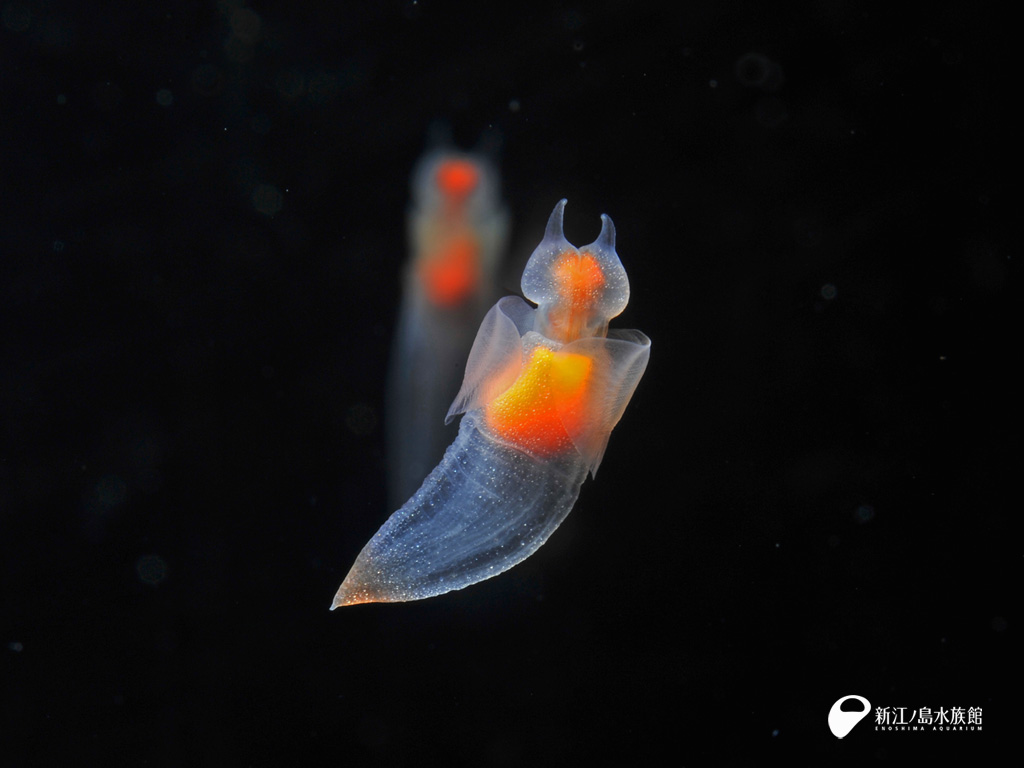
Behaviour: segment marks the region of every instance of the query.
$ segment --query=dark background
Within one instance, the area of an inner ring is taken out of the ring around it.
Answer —
[[[638,4],[263,3],[259,2],[87,3],[0,0],[0,750],[9,766],[100,759],[111,765],[274,765],[319,760],[344,765],[708,764],[897,761],[963,752],[984,763],[1020,723],[1009,663],[1017,654],[1020,548],[1007,497],[1021,465],[1011,364],[1021,348],[1010,310],[1020,250],[1017,201],[1020,65],[1007,20],[966,3],[937,2],[912,13],[864,3],[684,3],[676,11]],[[439,120],[461,146],[497,142],[514,231],[505,287],[510,293],[556,199],[568,197],[566,235],[577,244],[593,240],[603,211],[614,218],[633,299],[617,326],[640,328],[653,339],[651,366],[570,518],[535,556],[502,577],[426,602],[326,610],[349,565],[386,516],[382,422],[387,355],[398,301],[410,172]],[[883,707],[982,707],[983,732],[876,732],[870,718],[840,742],[825,727],[832,702],[854,692]]]

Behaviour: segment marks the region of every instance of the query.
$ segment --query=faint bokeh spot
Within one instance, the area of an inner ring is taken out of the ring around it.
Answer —
[[[277,187],[271,184],[263,183],[257,185],[252,194],[252,198],[253,204],[257,211],[268,216],[273,216],[277,214],[283,206],[283,195]]]
[[[140,580],[144,583],[155,586],[160,584],[167,578],[168,572],[167,562],[157,554],[148,554],[140,557],[136,563],[136,571]]]
[[[876,513],[874,507],[866,504],[861,504],[856,510],[854,515],[857,522],[863,524],[869,522],[874,519]]]
[[[173,93],[168,89],[159,89],[156,94],[156,101],[160,106],[169,107],[173,102]]]
[[[105,512],[113,509],[123,504],[127,498],[128,488],[124,479],[117,475],[111,474],[100,478],[93,490],[93,507],[96,511]]]
[[[735,74],[738,81],[745,87],[756,88],[768,93],[773,93],[783,86],[784,79],[782,69],[778,64],[762,54],[751,52],[740,57],[735,64]]]
[[[835,298],[837,294],[837,290],[835,285],[831,283],[827,283],[822,286],[821,291],[821,297],[827,300],[831,300]]]

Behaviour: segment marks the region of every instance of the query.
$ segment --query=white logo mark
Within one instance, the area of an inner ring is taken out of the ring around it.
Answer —
[[[833,704],[828,716],[829,728],[836,737],[841,739],[849,733],[855,725],[868,715],[871,709],[870,702],[865,698],[854,694],[842,697]],[[842,703],[852,699],[859,701],[863,706],[863,711],[845,711],[841,709]]]

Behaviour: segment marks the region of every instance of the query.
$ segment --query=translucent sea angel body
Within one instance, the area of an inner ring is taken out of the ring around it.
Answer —
[[[555,206],[542,241],[526,264],[521,289],[536,308],[513,296],[500,300],[484,318],[468,359],[463,385],[448,413],[448,420],[464,412],[458,436],[416,493],[386,522],[361,551],[337,593],[332,607],[371,602],[400,602],[436,596],[496,576],[533,554],[569,514],[587,473],[595,474],[609,439],[648,364],[650,341],[641,331],[608,330],[609,320],[622,312],[629,298],[629,282],[615,250],[615,230],[609,217],[602,216],[602,230],[596,242],[577,250],[563,236],[564,199]]]
[[[394,509],[409,498],[440,459],[457,432],[442,419],[459,386],[477,326],[496,296],[495,273],[507,240],[508,214],[500,204],[497,171],[482,155],[446,150],[429,151],[414,170],[408,228],[411,255],[403,280],[403,294],[389,371],[387,413],[389,499]]]

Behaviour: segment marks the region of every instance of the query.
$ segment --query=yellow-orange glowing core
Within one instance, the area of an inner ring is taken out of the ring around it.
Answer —
[[[551,273],[555,283],[555,289],[559,297],[549,314],[549,321],[562,342],[578,339],[589,323],[605,282],[605,278],[600,265],[595,257],[586,251],[578,254],[568,251],[561,255],[552,267]]]
[[[479,178],[479,171],[473,163],[465,160],[450,160],[441,164],[436,173],[436,178],[438,186],[445,195],[454,200],[461,200],[470,194],[478,184]]]
[[[553,351],[545,347],[537,347],[515,383],[487,406],[485,415],[488,426],[501,437],[514,444],[539,455],[546,456],[564,452],[573,446],[565,427],[573,428],[586,418],[588,406],[587,397],[593,361],[585,355]]]
[[[459,304],[475,291],[479,280],[479,262],[478,245],[470,236],[461,236],[452,240],[420,262],[418,269],[421,281],[429,299],[437,306],[452,307]]]

